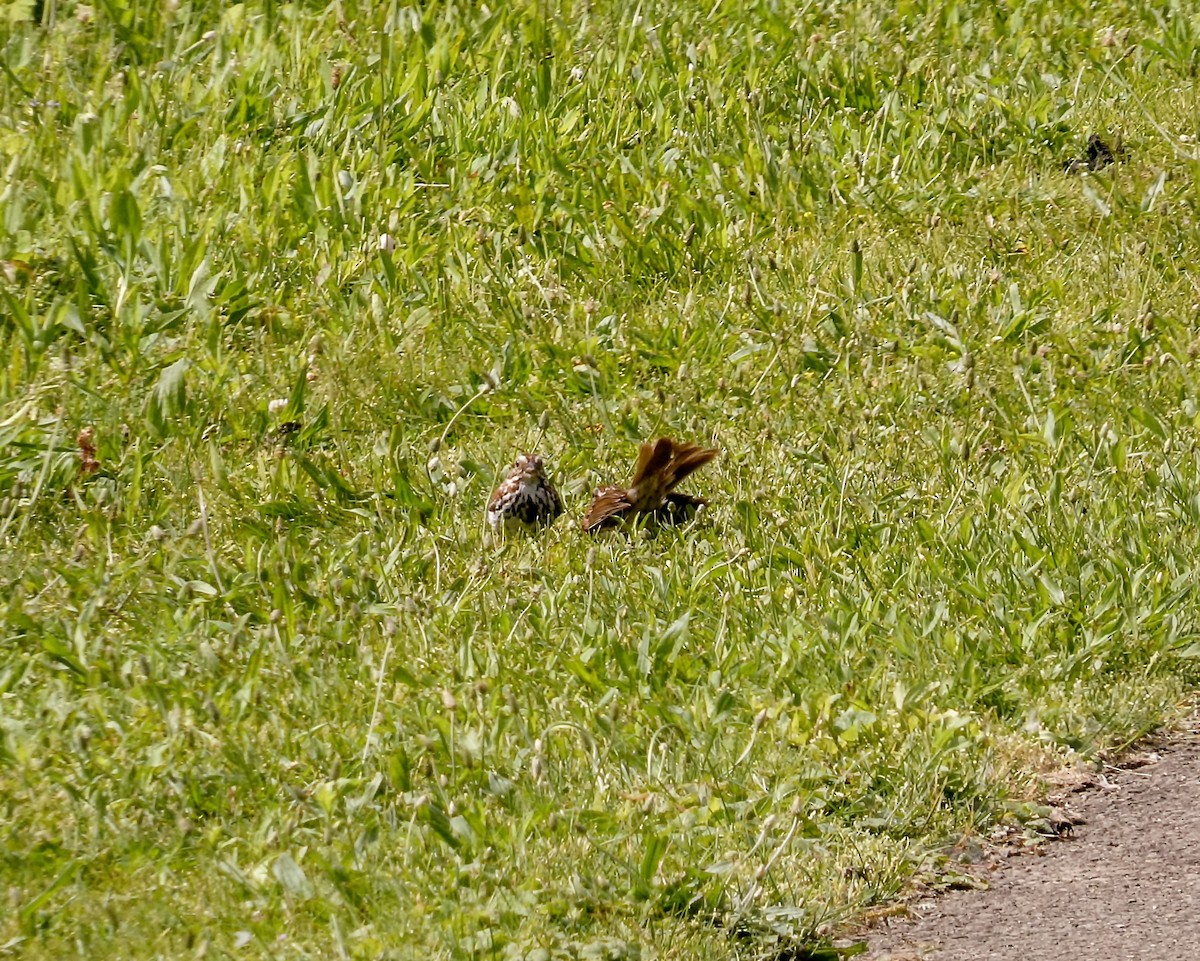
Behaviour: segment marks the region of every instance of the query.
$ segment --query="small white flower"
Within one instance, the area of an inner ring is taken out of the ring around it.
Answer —
[[[278,412],[286,408],[288,401],[284,398],[278,398],[270,400],[268,407],[269,412],[273,414]]]
[[[387,233],[382,233],[378,239],[378,249],[390,253],[395,250],[395,239]]]

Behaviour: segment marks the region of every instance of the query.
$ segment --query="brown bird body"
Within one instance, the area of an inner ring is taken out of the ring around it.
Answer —
[[[506,478],[493,493],[487,507],[488,520],[493,529],[528,529],[552,523],[564,511],[561,497],[544,471],[541,457],[536,454],[523,454],[518,457]]]
[[[606,526],[613,526],[638,515],[668,522],[675,520],[688,509],[706,503],[702,498],[675,492],[674,488],[689,475],[715,458],[720,451],[688,443],[678,443],[667,438],[661,438],[652,443],[644,443],[640,446],[638,462],[629,488],[610,486],[598,488],[582,524],[584,531],[594,531]]]

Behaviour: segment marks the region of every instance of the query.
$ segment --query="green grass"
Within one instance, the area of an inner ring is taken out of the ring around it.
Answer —
[[[1102,752],[1162,723],[1200,679],[1200,531],[1198,214],[1200,19],[1186,4],[1007,2],[669,2],[221,4],[0,3],[0,898],[0,952],[28,957],[761,959],[815,944],[937,862],[947,842],[1020,811],[1039,764]],[[723,456],[689,482],[712,506],[681,530],[587,538],[577,526],[593,486],[626,478],[639,441],[664,433],[721,447]],[[571,515],[541,536],[496,543],[484,532],[485,499],[517,451],[535,446],[549,459]],[[1098,171],[1066,172],[1093,132],[1125,145],[1122,161]],[[85,472],[76,436],[93,425],[99,470]]]

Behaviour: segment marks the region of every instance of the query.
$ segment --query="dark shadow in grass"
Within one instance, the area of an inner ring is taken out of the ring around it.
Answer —
[[[1099,170],[1116,162],[1124,159],[1125,151],[1118,137],[1111,144],[1096,133],[1091,133],[1088,138],[1083,158],[1072,158],[1064,162],[1064,170],[1068,173]]]
[[[697,875],[688,875],[667,886],[658,899],[657,908],[664,914],[680,917],[714,928],[728,930],[729,936],[750,948],[761,961],[842,961],[865,952],[867,945],[864,940],[840,947],[824,939],[810,941],[782,930],[767,917],[731,917],[731,907],[721,892]]]
[[[761,922],[741,921],[731,931],[732,936],[742,941],[752,942],[756,949],[756,956],[764,961],[843,961],[864,953],[869,945],[864,941],[856,941],[848,945],[838,946],[824,939],[814,942],[807,942],[787,934],[776,933]]]

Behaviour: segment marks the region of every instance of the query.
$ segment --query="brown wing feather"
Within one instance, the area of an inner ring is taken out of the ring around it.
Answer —
[[[590,531],[598,529],[607,523],[616,520],[633,506],[629,502],[626,490],[615,487],[606,487],[598,489],[582,523],[583,531]]]
[[[511,470],[509,474],[494,491],[491,496],[488,503],[488,509],[492,510],[496,509],[504,498],[511,495],[519,486],[519,478],[514,477],[514,472]]]

